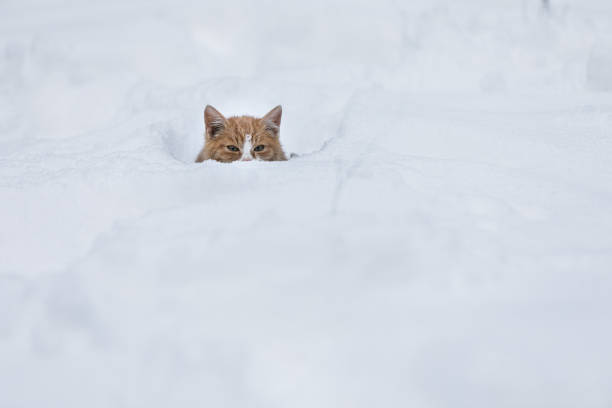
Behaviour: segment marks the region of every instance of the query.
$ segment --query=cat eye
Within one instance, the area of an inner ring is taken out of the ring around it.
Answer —
[[[255,147],[254,150],[254,151],[258,152],[263,150],[266,147],[263,145],[259,145]]]
[[[233,145],[230,145],[226,146],[228,150],[229,150],[233,152],[238,152],[239,150],[239,148]]]

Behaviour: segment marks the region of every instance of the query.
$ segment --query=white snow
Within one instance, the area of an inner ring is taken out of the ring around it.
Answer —
[[[290,407],[294,408],[385,407],[608,407],[612,406],[612,90],[612,4],[607,0],[552,0],[549,16],[536,0],[394,1],[132,1],[0,0],[0,407]],[[288,162],[192,163],[202,145],[204,105],[213,104],[221,113],[263,115],[273,106],[283,104],[281,138],[287,151],[301,154]]]

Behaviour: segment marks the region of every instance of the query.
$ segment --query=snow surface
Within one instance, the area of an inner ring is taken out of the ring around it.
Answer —
[[[536,0],[392,1],[134,1],[0,0],[0,407],[330,407],[612,407],[612,35],[612,3],[607,0],[552,0],[550,16]],[[192,163],[202,145],[202,110],[208,102],[225,114],[263,114],[278,104],[284,105],[281,137],[287,150],[301,155],[285,163]]]

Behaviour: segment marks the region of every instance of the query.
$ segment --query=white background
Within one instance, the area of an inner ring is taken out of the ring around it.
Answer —
[[[45,1],[0,1],[0,407],[305,407],[612,407],[612,3],[606,0],[551,0],[551,13],[543,12],[537,0],[393,1]],[[263,114],[279,103],[284,107],[281,139],[287,151],[301,154],[300,158],[278,163],[192,163],[203,143],[202,110],[209,103],[225,114]]]

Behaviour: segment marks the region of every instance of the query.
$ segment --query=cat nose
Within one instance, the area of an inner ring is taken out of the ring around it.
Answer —
[[[247,158],[243,158],[242,161],[252,161],[253,159],[249,157],[245,157]]]

